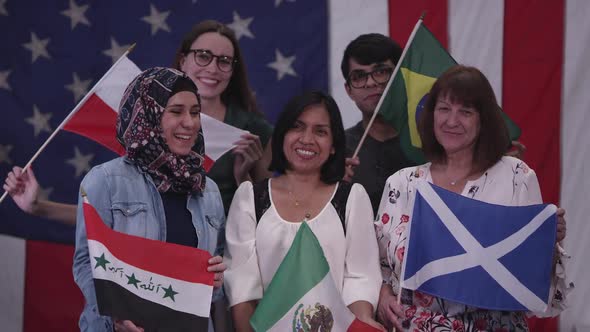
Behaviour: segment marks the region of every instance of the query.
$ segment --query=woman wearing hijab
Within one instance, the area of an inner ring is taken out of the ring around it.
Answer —
[[[195,84],[183,72],[166,68],[152,68],[141,73],[128,87],[121,102],[117,122],[117,137],[126,150],[125,155],[95,167],[87,174],[82,182],[81,187],[105,224],[116,231],[156,240],[203,249],[215,256],[209,260],[209,271],[216,272],[214,301],[221,297],[219,288],[222,283],[222,273],[225,269],[220,256],[223,249],[225,220],[223,206],[217,184],[205,176],[204,165],[204,142],[200,122],[200,101]],[[102,316],[98,313],[91,269],[81,197],[79,198],[76,233],[76,248],[74,258],[74,277],[86,300],[79,324],[81,331],[138,331],[144,330],[124,317],[116,318]]]
[[[248,131],[235,144],[234,148],[215,162],[208,174],[219,186],[226,214],[239,184],[247,180],[257,182],[272,175],[267,170],[271,157],[269,140],[272,134],[272,127],[258,110],[253,93],[248,82],[245,60],[234,32],[224,24],[213,20],[205,20],[197,24],[186,33],[175,55],[173,67],[186,73],[198,87],[203,113],[227,124]],[[76,206],[48,200],[39,197],[39,185],[32,170],[23,173],[21,167],[15,166],[5,179],[3,189],[9,193],[18,207],[26,213],[72,225],[76,223]]]

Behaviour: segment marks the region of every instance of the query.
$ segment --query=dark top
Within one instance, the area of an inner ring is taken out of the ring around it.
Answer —
[[[272,135],[273,128],[264,118],[261,114],[241,110],[238,106],[230,104],[227,109],[226,114],[223,122],[240,129],[246,130],[255,135],[258,135],[264,148]],[[233,174],[234,157],[230,150],[215,162],[207,175],[215,181],[219,188],[224,206],[225,214],[227,215],[234,194],[238,187]],[[205,152],[207,145],[207,139],[205,136]]]
[[[254,208],[255,206],[256,224],[258,224],[261,218],[271,205],[269,189],[269,178],[253,183]],[[336,211],[340,219],[345,234],[346,236],[346,207],[349,195],[353,184],[347,182],[341,181],[338,185],[336,192],[330,202]]]
[[[198,239],[196,231],[192,221],[192,217],[190,212],[187,207],[187,194],[176,193],[172,192],[167,192],[165,193],[160,193],[164,208],[166,220],[166,242],[178,244],[196,248],[198,244]]]
[[[390,176],[399,170],[406,167],[414,166],[414,163],[405,157],[400,145],[400,141],[398,136],[383,142],[377,141],[368,134],[358,154],[360,165],[355,168],[353,183],[360,183],[364,187],[368,194],[372,204],[374,215],[377,212],[386,180]],[[351,157],[365,131],[361,121],[354,126],[346,130],[346,141],[347,157]]]

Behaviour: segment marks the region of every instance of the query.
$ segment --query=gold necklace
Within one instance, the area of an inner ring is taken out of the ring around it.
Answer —
[[[290,189],[288,189],[288,193],[291,197],[293,201],[294,206],[298,209],[299,209],[301,205],[302,205],[300,200],[296,197]],[[311,218],[311,214],[308,210],[307,212],[304,208],[305,218],[306,220]]]
[[[455,186],[457,183],[466,179],[471,175],[471,172],[470,172],[465,175],[453,181],[449,180],[450,185]],[[447,178],[448,179],[449,179],[448,175]]]

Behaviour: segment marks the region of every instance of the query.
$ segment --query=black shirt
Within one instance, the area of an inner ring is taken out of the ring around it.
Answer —
[[[198,239],[195,228],[192,222],[192,216],[187,207],[187,200],[188,196],[185,192],[184,194],[171,192],[164,193],[160,193],[165,211],[166,223],[166,242],[178,244],[196,248],[198,244]]]
[[[353,183],[360,183],[364,187],[368,194],[375,214],[377,213],[385,183],[387,178],[399,170],[406,167],[415,166],[413,162],[406,158],[401,148],[399,136],[393,138],[383,142],[377,141],[368,134],[358,154],[360,165],[356,167],[354,172]],[[359,123],[345,131],[346,135],[346,139],[347,157],[352,156],[364,132],[362,122]]]

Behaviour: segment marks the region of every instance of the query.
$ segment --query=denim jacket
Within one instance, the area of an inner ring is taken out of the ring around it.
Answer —
[[[162,241],[166,240],[166,225],[164,207],[159,193],[150,176],[141,172],[127,157],[121,157],[95,167],[86,175],[81,184],[81,188],[87,193],[88,200],[95,208],[105,224],[116,231]],[[214,181],[207,177],[206,187],[201,195],[195,194],[187,198],[187,207],[191,214],[193,223],[198,237],[198,248],[206,250],[213,255],[222,255],[225,242],[224,234],[225,218],[223,206],[219,190]],[[80,318],[79,325],[81,331],[112,332],[113,326],[110,317],[100,316],[98,312],[89,255],[82,204],[84,200],[79,196],[77,213],[76,242],[73,267],[74,279],[84,295],[86,303]],[[223,296],[221,289],[215,289],[213,296],[213,303]],[[211,323],[208,331],[212,331]]]

